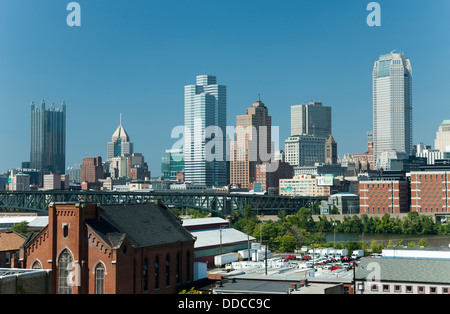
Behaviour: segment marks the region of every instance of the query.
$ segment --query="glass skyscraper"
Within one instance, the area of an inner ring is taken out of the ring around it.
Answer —
[[[43,174],[54,173],[65,174],[65,159],[66,137],[66,105],[64,101],[60,109],[55,109],[54,103],[49,110],[45,110],[45,103],[43,100],[39,109],[31,102],[31,139],[30,168],[40,170]]]
[[[227,186],[226,142],[226,86],[217,84],[216,77],[211,75],[201,75],[196,77],[196,85],[185,85],[185,126],[184,143],[185,165],[185,181],[208,186]]]
[[[391,52],[390,54],[381,55],[374,65],[373,72],[373,131],[374,153],[375,160],[377,160],[382,153],[397,153],[411,155],[413,146],[412,143],[412,71],[410,60],[405,58],[404,54]]]
[[[323,106],[321,102],[310,102],[309,104],[295,105],[291,107],[291,136],[306,135],[312,135],[318,137],[323,137],[328,138],[332,132],[332,114],[331,107],[327,106]]]

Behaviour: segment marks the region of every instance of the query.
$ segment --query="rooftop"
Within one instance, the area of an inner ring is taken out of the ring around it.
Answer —
[[[193,240],[192,236],[182,225],[180,220],[169,210],[154,203],[141,204],[100,205],[100,219],[87,219],[86,224],[93,228],[100,237],[107,243],[111,243],[113,247],[120,246],[123,237],[126,236],[134,247],[143,247],[171,243],[181,242]]]
[[[365,280],[368,278],[373,278],[375,271],[381,278],[375,278],[381,281],[395,281],[423,283],[431,283],[450,284],[450,273],[446,270],[450,269],[450,260],[424,259],[414,259],[404,258],[400,259],[392,258],[362,258],[359,265],[356,269],[355,276],[356,280]]]

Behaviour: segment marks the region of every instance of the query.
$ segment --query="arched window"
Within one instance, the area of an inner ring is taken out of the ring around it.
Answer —
[[[181,259],[180,254],[181,253],[177,252],[176,261],[176,283],[179,284],[181,283],[181,271],[180,262],[181,264],[180,257]]]
[[[186,256],[186,281],[190,281],[190,253],[191,252],[187,251]]]
[[[42,268],[40,263],[39,261],[35,261],[32,266],[32,269],[40,269]]]
[[[157,255],[155,258],[155,289],[159,289],[159,260]]]
[[[142,275],[143,277],[143,289],[144,291],[148,291],[148,262],[147,258],[145,258],[143,267],[143,271]]]
[[[103,264],[99,262],[95,269],[95,294],[104,294],[104,285],[105,269]]]
[[[166,282],[166,286],[170,286],[170,260],[169,253],[166,258],[166,266],[165,270]]]
[[[58,294],[72,294],[72,257],[68,250],[64,250],[60,255],[58,262]]]

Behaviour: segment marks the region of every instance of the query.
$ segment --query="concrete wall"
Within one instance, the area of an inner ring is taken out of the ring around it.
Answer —
[[[4,276],[0,276],[0,294],[50,294],[52,291],[51,287],[51,270],[33,270],[27,271],[19,270],[14,274]],[[8,269],[8,271],[15,271],[12,269]]]

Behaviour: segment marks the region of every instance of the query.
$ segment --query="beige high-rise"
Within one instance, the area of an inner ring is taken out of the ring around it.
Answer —
[[[269,116],[267,107],[259,100],[251,106],[253,107],[247,108],[246,114],[237,116],[236,118],[235,141],[230,142],[230,183],[233,185],[240,185],[241,188],[248,188],[250,183],[255,182],[256,170],[256,165],[266,161],[270,161],[272,156],[271,125],[271,116]]]
[[[450,152],[450,120],[444,120],[440,126],[439,129],[436,134],[435,145],[435,149],[440,151],[441,152]]]

